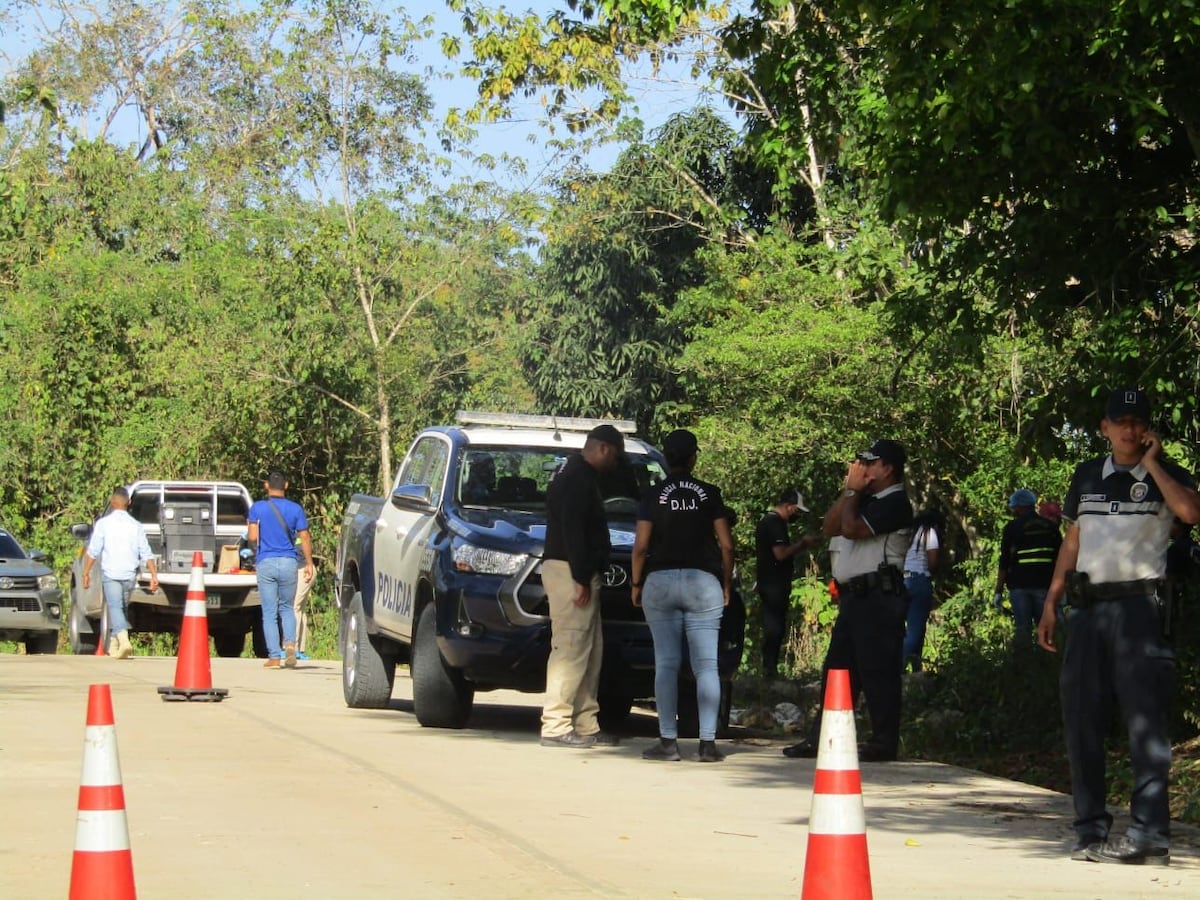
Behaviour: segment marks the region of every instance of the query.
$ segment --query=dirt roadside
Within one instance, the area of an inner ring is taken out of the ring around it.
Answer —
[[[728,758],[720,765],[644,762],[639,755],[655,732],[652,718],[634,717],[630,738],[614,749],[579,751],[538,747],[538,696],[507,693],[480,694],[471,727],[458,732],[421,729],[412,717],[408,678],[399,673],[391,710],[353,711],[343,706],[338,663],[307,662],[294,672],[267,671],[255,660],[212,660],[214,685],[231,691],[223,704],[163,703],[155,688],[173,679],[174,659],[0,656],[0,783],[6,815],[0,821],[0,898],[61,897],[69,882],[88,683],[111,683],[138,893],[141,898],[255,898],[279,892],[311,898],[606,896],[695,898],[800,896],[814,763],[783,759],[776,740],[723,741]],[[862,766],[871,873],[876,898],[1123,897],[1200,897],[1200,840],[1194,830],[1179,828],[1169,869],[1102,866],[1068,861],[1070,802],[1063,795],[957,768],[924,762]]]

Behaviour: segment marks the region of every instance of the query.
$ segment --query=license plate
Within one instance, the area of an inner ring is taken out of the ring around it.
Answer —
[[[208,594],[206,597],[206,605],[208,609],[219,609],[221,606],[221,602],[220,595],[212,594]]]

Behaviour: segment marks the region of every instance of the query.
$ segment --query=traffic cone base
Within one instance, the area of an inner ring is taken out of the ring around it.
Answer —
[[[136,896],[132,860],[109,684],[90,685],[84,752],[78,803],[75,844],[69,894],[70,900],[134,900]]]
[[[853,707],[848,670],[830,670],[828,674],[814,780],[811,812],[801,900],[871,900],[872,894]]]
[[[158,692],[165,701],[201,701],[218,702],[228,695],[228,689],[217,689],[212,687],[207,620],[207,609],[204,582],[204,558],[200,550],[194,553],[190,580],[185,599],[185,604],[174,685],[159,687]]]

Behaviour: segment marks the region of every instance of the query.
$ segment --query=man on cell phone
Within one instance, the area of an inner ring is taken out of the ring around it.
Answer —
[[[1070,858],[1102,863],[1166,865],[1169,861],[1170,818],[1168,789],[1171,749],[1168,731],[1168,705],[1174,677],[1174,656],[1164,633],[1166,554],[1175,518],[1189,525],[1200,521],[1200,501],[1193,478],[1182,468],[1162,459],[1162,443],[1150,426],[1151,412],[1148,398],[1139,388],[1113,391],[1100,426],[1112,453],[1077,466],[1063,508],[1068,525],[1038,625],[1038,643],[1048,651],[1056,651],[1057,606],[1066,597],[1068,637],[1060,677],[1066,741],[1071,772],[1076,838]],[[1108,838],[1113,819],[1106,807],[1105,743],[1110,702],[1115,696],[1124,715],[1132,755],[1133,783],[1128,831],[1116,840]]]

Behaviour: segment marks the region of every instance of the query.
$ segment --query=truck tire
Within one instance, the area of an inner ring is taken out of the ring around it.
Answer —
[[[25,638],[24,643],[26,653],[30,655],[41,654],[53,654],[57,652],[58,632],[40,632],[36,634],[32,634]]]
[[[601,728],[612,731],[620,728],[629,717],[633,704],[633,698],[629,695],[620,691],[610,691],[601,689],[598,698],[599,709],[598,718]]]
[[[690,679],[680,679],[677,706],[677,722],[679,737],[684,738],[697,738],[699,733],[698,709],[695,682]],[[717,738],[725,738],[729,737],[729,727],[732,705],[732,681],[721,679],[721,692],[717,720]]]
[[[261,611],[255,618],[251,628],[251,639],[253,652],[255,657],[263,660],[269,656],[269,652],[266,641],[263,626],[263,621]]]
[[[220,631],[212,635],[218,657],[227,658],[235,658],[240,657],[245,646],[245,634],[241,632],[234,632]]]
[[[82,607],[72,601],[68,624],[69,642],[72,653],[78,655],[94,655],[96,648],[98,623],[86,617]]]
[[[381,652],[382,641],[367,632],[361,594],[356,592],[349,607],[343,651],[343,691],[346,704],[352,708],[386,708],[390,700],[395,674],[396,660],[394,655]]]
[[[465,679],[461,672],[446,663],[437,645],[435,604],[429,603],[420,612],[416,632],[411,665],[413,688],[414,710],[418,722],[424,727],[461,728],[467,724],[473,707],[474,686]]]

